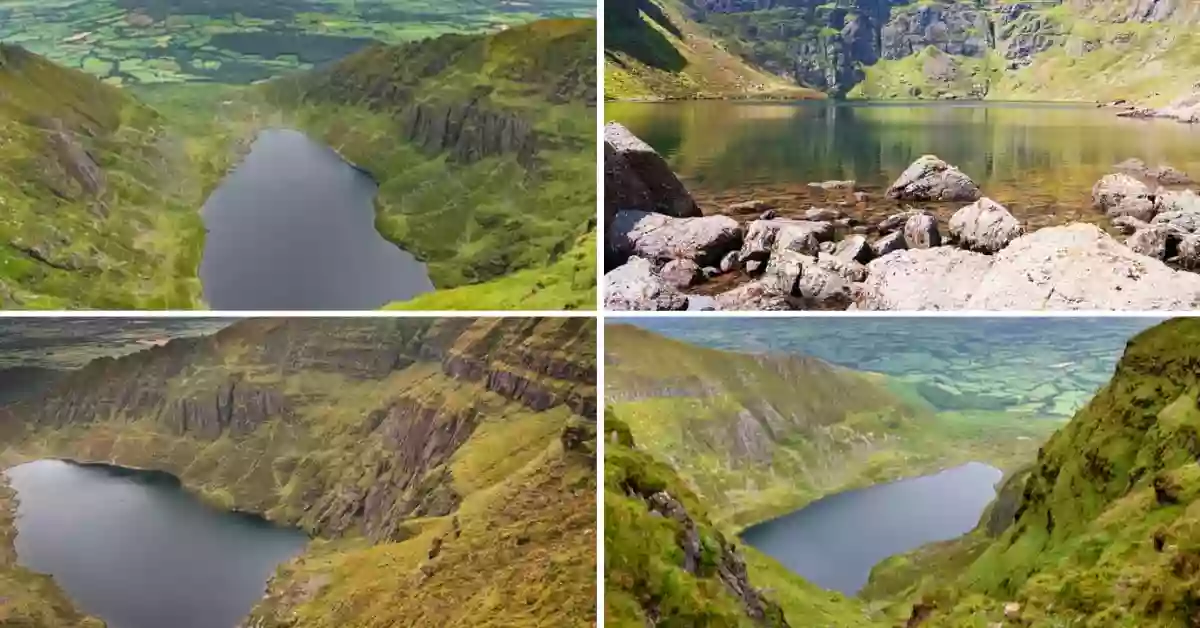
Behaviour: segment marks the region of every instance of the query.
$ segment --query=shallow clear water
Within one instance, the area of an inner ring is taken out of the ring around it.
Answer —
[[[809,187],[808,182],[854,179],[873,199],[848,213],[863,220],[885,216],[899,206],[881,197],[884,190],[920,154],[934,153],[964,171],[992,198],[1004,204],[1028,224],[1039,226],[1078,221],[1103,222],[1103,215],[1090,208],[1090,187],[1116,163],[1136,156],[1152,166],[1165,162],[1200,178],[1200,125],[1116,118],[1114,111],[1092,106],[1014,103],[764,103],[698,101],[671,103],[606,103],[605,119],[619,121],[666,156],[706,211],[715,211],[737,201],[758,199],[776,202],[785,214],[843,200],[843,195],[831,195]],[[927,205],[945,220],[961,203],[947,206]]]
[[[217,310],[356,310],[377,308],[389,302],[405,300],[433,288],[424,265],[375,231],[373,200],[377,187],[369,177],[348,165],[334,151],[295,131],[278,129],[261,132],[244,161],[222,183],[203,206],[202,213],[208,231],[200,274],[207,303]]]
[[[38,572],[50,574],[81,610],[105,620],[110,628],[234,628],[263,595],[267,580],[278,564],[298,554],[308,539],[298,531],[271,525],[257,518],[225,512],[208,507],[181,489],[173,477],[97,466],[81,466],[59,461],[43,460],[14,467],[5,472],[19,497],[16,546],[20,563]]]
[[[824,588],[853,595],[866,584],[872,567],[887,557],[908,551],[930,542],[955,538],[974,528],[987,505],[995,496],[994,486],[1003,476],[998,469],[979,463],[969,463],[939,473],[832,495],[817,501],[796,512],[749,528],[741,534],[746,543],[771,556],[795,573]]]

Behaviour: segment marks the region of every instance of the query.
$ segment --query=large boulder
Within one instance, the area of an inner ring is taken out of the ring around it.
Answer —
[[[857,309],[883,310],[1191,310],[1200,305],[1200,275],[1173,270],[1158,260],[1136,253],[1093,225],[1073,224],[1069,226],[1046,228],[1018,238],[997,254],[990,256],[947,247],[895,253],[868,263],[868,276],[856,298]]]
[[[604,275],[604,309],[615,310],[680,311],[688,308],[688,298],[654,274],[652,262],[639,257],[632,257],[629,261]]]
[[[650,146],[619,123],[611,122],[605,126],[604,134],[606,162],[610,154],[620,157],[625,165],[614,164],[614,186],[629,178],[618,169],[625,167],[625,173],[632,172],[640,180],[652,207],[616,205],[615,210],[638,209],[645,211],[655,211],[675,217],[693,217],[701,214],[697,204],[663,158]],[[606,179],[605,195],[609,195],[609,164],[605,163]],[[617,188],[617,202],[628,196],[621,188]],[[629,198],[636,200],[638,192],[637,188],[629,188]]]
[[[938,226],[937,220],[933,215],[925,213],[918,213],[908,218],[903,229],[903,235],[906,247],[910,249],[933,248],[941,245],[941,238]]]
[[[964,249],[987,253],[994,253],[1002,249],[1016,238],[1024,234],[1024,229],[1005,207],[986,197],[960,209],[949,220],[949,231],[951,239]]]
[[[793,309],[790,304],[786,295],[776,290],[770,285],[761,281],[753,281],[716,296],[714,300],[716,310],[729,311],[783,311]]]
[[[1200,235],[1189,234],[1181,237],[1177,245],[1177,254],[1174,260],[1180,267],[1189,270],[1195,270],[1200,269]]]
[[[1146,208],[1153,209],[1153,196],[1149,187],[1131,175],[1123,173],[1104,175],[1093,187],[1092,194],[1093,205],[1111,217],[1122,216],[1133,216],[1145,222],[1154,216],[1144,216]]]
[[[1164,224],[1146,225],[1136,231],[1126,241],[1126,245],[1134,252],[1161,260],[1166,260],[1169,251],[1173,252],[1181,234],[1179,230],[1169,225]]]
[[[742,243],[742,228],[734,219],[724,216],[712,216],[692,218],[673,218],[663,214],[631,210],[618,212],[608,232],[608,241],[616,254],[627,257],[634,255],[654,260],[658,265],[674,259],[691,260],[701,267],[718,265],[727,253],[740,247]]]
[[[920,210],[908,210],[903,212],[892,214],[878,223],[877,229],[880,234],[888,234],[902,229],[910,217],[924,212]]]
[[[910,201],[974,201],[980,198],[980,190],[968,176],[934,155],[924,155],[911,164],[889,188],[886,193],[889,198]]]

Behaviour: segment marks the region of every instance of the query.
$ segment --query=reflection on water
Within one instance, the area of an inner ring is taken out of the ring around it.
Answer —
[[[1098,223],[1102,217],[1090,208],[1090,187],[1116,163],[1135,156],[1152,165],[1165,162],[1200,177],[1200,128],[1171,122],[1121,119],[1110,111],[1088,106],[1015,103],[750,103],[701,101],[680,103],[607,103],[606,119],[619,121],[664,154],[708,211],[750,198],[776,201],[786,209],[807,209],[810,204],[830,200],[806,183],[834,179],[855,179],[874,196],[872,207],[880,203],[881,192],[917,157],[930,152],[959,167],[980,185],[985,194],[1008,206],[1019,217],[1036,225],[1085,220]]]
[[[927,543],[954,538],[971,530],[995,494],[994,486],[1003,476],[998,469],[979,463],[970,463],[934,474],[832,495],[785,516],[747,529],[741,536],[745,542],[776,559],[789,569],[821,587],[853,595],[866,584],[872,567],[887,557],[914,549]]]
[[[277,565],[299,553],[308,539],[298,531],[270,525],[260,519],[211,509],[183,490],[172,476],[96,465],[85,466],[44,459],[15,467],[4,472],[19,495],[16,546],[20,564],[38,572],[50,574],[79,608],[106,621],[109,628],[233,628],[263,595],[265,584]]]

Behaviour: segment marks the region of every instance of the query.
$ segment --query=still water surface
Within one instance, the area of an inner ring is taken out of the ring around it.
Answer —
[[[873,197],[866,216],[849,212],[859,218],[890,214],[898,206],[882,199],[883,190],[921,154],[934,153],[962,170],[979,184],[984,194],[1008,206],[1016,216],[1035,226],[1075,221],[1104,222],[1103,215],[1090,208],[1090,187],[1116,163],[1138,157],[1153,166],[1164,162],[1200,178],[1200,125],[1116,118],[1113,111],[1082,105],[1011,103],[763,103],[696,101],[673,103],[606,103],[605,118],[620,122],[665,155],[707,212],[749,199],[771,200],[785,209],[828,203],[827,195],[808,186],[809,182],[854,179]]]
[[[270,525],[260,519],[212,509],[181,489],[175,479],[167,475],[138,472],[102,466],[83,466],[45,459],[15,467],[5,472],[18,496],[16,551],[21,564],[35,571],[51,575],[82,611],[105,620],[110,628],[234,628],[263,595],[267,581],[277,565],[300,553],[307,539],[300,531]]]
[[[914,549],[926,543],[954,538],[974,528],[986,506],[995,496],[995,485],[1002,477],[1002,471],[980,463],[969,463],[939,473],[832,495],[819,500],[796,512],[749,528],[741,534],[745,542],[776,559],[793,572],[822,587],[853,595],[866,584],[872,567],[887,557]]]
[[[434,289],[423,264],[375,231],[373,201],[377,188],[371,178],[343,161],[333,150],[296,131],[278,129],[261,132],[244,161],[223,182],[206,203],[201,212],[208,231],[200,273],[206,301],[215,310],[372,310],[392,301],[401,301]]]

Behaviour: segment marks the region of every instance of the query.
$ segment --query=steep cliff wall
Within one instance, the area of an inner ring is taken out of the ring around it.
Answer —
[[[1014,2],[995,0],[837,0],[693,0],[687,17],[698,22],[733,52],[775,75],[840,96],[879,98],[1026,98],[1094,100],[1125,98],[1155,103],[1192,90],[1200,75],[1193,61],[1200,45],[1196,28],[1200,13],[1194,3],[1171,0],[1041,0]]]

